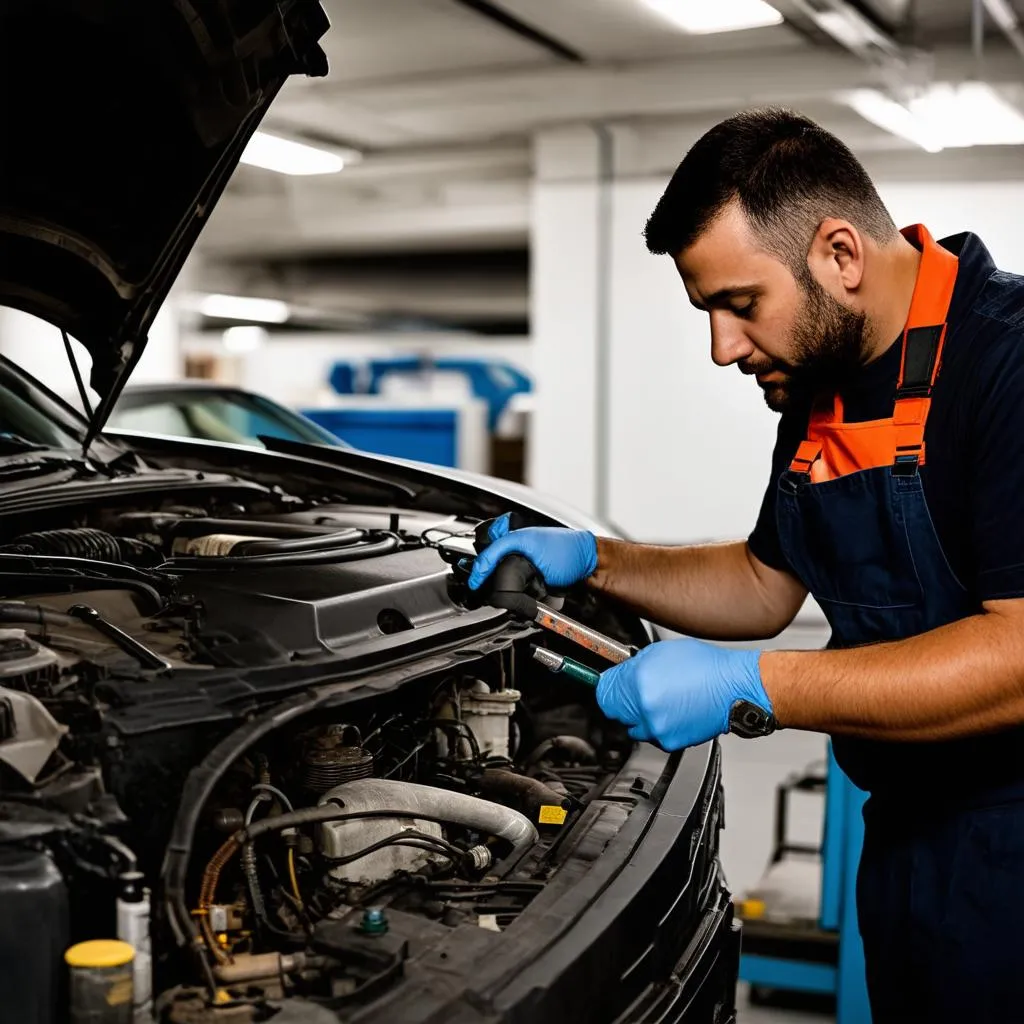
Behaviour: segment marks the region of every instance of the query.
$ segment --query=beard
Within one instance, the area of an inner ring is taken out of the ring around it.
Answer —
[[[765,374],[776,371],[783,375],[780,380],[761,383],[765,401],[771,410],[782,413],[810,404],[817,396],[834,392],[863,363],[866,317],[839,302],[826,291],[809,274],[800,283],[806,298],[793,329],[789,347],[793,354],[792,361],[770,360],[741,364],[742,373]]]

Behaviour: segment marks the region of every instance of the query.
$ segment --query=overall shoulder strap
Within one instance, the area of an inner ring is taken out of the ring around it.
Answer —
[[[901,364],[893,419],[897,432],[893,472],[898,475],[911,475],[916,473],[923,456],[924,433],[933,387],[941,366],[941,357],[946,335],[946,322],[957,275],[958,258],[936,243],[923,224],[902,229],[903,236],[921,249],[922,257],[903,338]]]

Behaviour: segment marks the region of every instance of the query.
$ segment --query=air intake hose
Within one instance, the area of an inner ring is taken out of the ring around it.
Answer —
[[[341,784],[320,798],[320,806],[334,803],[351,812],[394,810],[406,812],[423,818],[462,826],[503,839],[510,843],[518,855],[538,841],[538,831],[528,818],[517,811],[479,798],[434,787],[396,780],[364,779]]]

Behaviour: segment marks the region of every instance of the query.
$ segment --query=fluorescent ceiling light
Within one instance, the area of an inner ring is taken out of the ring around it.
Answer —
[[[263,327],[252,325],[248,326],[236,326],[226,329],[222,336],[222,342],[225,350],[237,354],[252,352],[260,348],[267,337],[267,331]]]
[[[242,163],[290,175],[316,175],[336,173],[344,168],[346,162],[340,154],[258,131],[250,139],[240,159]]]
[[[947,148],[960,148],[984,145],[1024,145],[1024,115],[989,86],[978,81],[957,85],[935,84],[902,104],[875,90],[856,90],[846,96],[846,100],[850,106],[869,121],[932,152]]]
[[[707,34],[777,25],[783,23],[783,17],[778,11],[763,0],[644,0],[647,6],[688,33],[695,34]]]
[[[909,109],[879,91],[871,89],[852,90],[846,97],[846,103],[865,119],[893,134],[908,140],[929,152],[940,152],[944,147],[941,137],[919,121]]]
[[[953,148],[983,145],[1024,145],[1024,115],[988,85],[980,82],[971,82],[954,87],[950,85],[936,85],[920,96],[911,100],[909,106],[912,113],[941,132],[945,146]]]
[[[279,300],[218,294],[209,294],[200,297],[195,309],[203,315],[211,318],[268,323],[282,323],[288,320],[290,313],[290,308],[287,303]]]

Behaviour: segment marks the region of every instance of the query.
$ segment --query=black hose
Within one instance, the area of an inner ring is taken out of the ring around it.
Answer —
[[[97,560],[62,556],[16,554],[0,550],[0,577],[14,575],[27,577],[39,586],[58,581],[65,584],[78,584],[85,580],[101,589],[130,589],[144,594],[152,601],[155,611],[163,609],[167,603],[159,587],[170,590],[176,581],[133,566]],[[20,570],[12,573],[4,570]]]
[[[331,533],[286,539],[270,538],[238,544],[239,553],[247,557],[266,554],[344,548],[367,539],[367,530],[351,528]]]
[[[313,564],[338,564],[362,560],[391,553],[397,550],[401,544],[401,539],[394,535],[388,535],[379,541],[362,544],[353,544],[335,549],[263,554],[248,556],[179,556],[170,559],[156,568],[169,571],[188,570],[214,571],[223,569],[250,568],[262,568],[268,566],[295,566]]]
[[[540,780],[525,776],[503,769],[486,769],[482,774],[479,781],[480,788],[486,794],[492,794],[514,799],[525,813],[536,822],[540,807],[551,806],[567,810],[572,806],[572,802],[563,794],[557,792]]]
[[[329,858],[329,863],[332,867],[348,865],[376,851],[389,846],[406,846],[423,850],[443,856],[453,861],[465,861],[468,855],[457,847],[445,841],[414,830],[407,830],[384,838],[363,849],[340,858]]]
[[[91,528],[66,528],[25,534],[4,545],[0,550],[15,554],[64,556],[118,563],[119,562],[152,564],[160,560],[162,554],[152,545],[134,538],[115,536],[105,531]]]
[[[38,605],[32,605],[5,601],[0,603],[0,623],[13,623],[36,624],[43,626],[71,626],[80,624],[78,620],[69,615],[51,610]]]
[[[570,735],[557,735],[542,742],[529,756],[524,763],[528,767],[539,763],[545,756],[554,751],[565,753],[577,761],[589,764],[597,764],[597,752],[591,744],[582,738]]]

